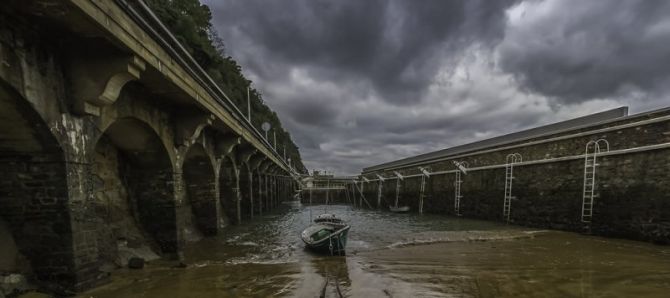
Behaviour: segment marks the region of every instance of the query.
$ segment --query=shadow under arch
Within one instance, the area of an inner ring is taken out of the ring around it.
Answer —
[[[249,167],[248,163],[243,163],[239,165],[239,184],[240,196],[241,200],[240,202],[241,218],[249,218],[253,217],[253,212],[254,202],[252,201],[255,196],[253,192],[253,178],[254,180],[253,174]]]
[[[128,117],[117,119],[108,126],[98,140],[95,146],[94,167],[93,173],[97,181],[94,191],[99,200],[107,200],[107,212],[116,212],[116,217],[107,217],[111,232],[106,241],[116,242],[121,239],[142,241],[144,239],[127,239],[133,236],[131,222],[140,223],[137,227],[145,237],[164,254],[173,254],[178,252],[178,240],[174,182],[174,167],[169,154],[158,134],[146,123],[136,118]]]
[[[184,158],[183,169],[183,177],[185,185],[186,194],[195,223],[200,232],[206,235],[216,235],[218,231],[219,221],[219,217],[218,196],[216,186],[216,179],[213,162],[202,144],[196,143],[190,146]]]
[[[63,149],[42,118],[26,99],[4,81],[0,79],[0,170],[0,218],[4,219],[20,253],[28,260],[34,276],[40,281],[55,282],[65,287],[71,288],[76,284],[73,244],[71,216],[68,205],[69,197],[67,178],[67,169]],[[31,273],[29,268],[22,268],[10,255],[5,262],[0,261],[0,271]],[[0,245],[6,250],[10,244],[6,239],[0,239]]]
[[[240,224],[240,221],[238,217],[239,204],[238,197],[239,187],[238,166],[230,156],[225,156],[221,162],[219,173],[219,184],[220,200],[223,211],[224,221],[236,224]]]

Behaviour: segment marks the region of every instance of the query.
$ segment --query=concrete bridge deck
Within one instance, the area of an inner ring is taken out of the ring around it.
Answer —
[[[108,274],[100,270],[103,265],[127,263],[128,251],[148,249],[163,256],[179,259],[187,233],[194,229],[205,235],[216,235],[223,227],[271,210],[283,200],[290,198],[296,185],[296,173],[249,122],[149,11],[136,1],[73,0],[69,1],[11,1],[3,4],[0,20],[0,189],[0,229],[7,228],[14,239],[0,239],[16,248],[17,253],[28,259],[32,270],[40,281],[71,290],[87,288],[105,280]],[[8,270],[24,270],[14,259],[0,262]]]

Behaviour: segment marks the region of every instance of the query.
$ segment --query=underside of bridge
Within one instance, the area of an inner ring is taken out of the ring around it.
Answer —
[[[105,222],[106,232],[98,234],[98,242],[106,244],[99,247],[101,256],[106,261],[116,261],[118,257],[118,244],[134,247],[151,246],[163,253],[175,253],[177,249],[177,234],[173,184],[174,178],[171,161],[161,140],[148,125],[134,118],[124,118],[116,121],[107,128],[96,144],[94,158],[92,164],[93,188],[98,216]],[[128,263],[126,259],[118,263]]]
[[[108,267],[125,266],[132,256],[150,260],[159,256],[183,260],[183,246],[191,229],[206,236],[225,233],[226,224],[240,224],[286,198],[276,196],[273,204],[266,203],[268,183],[277,175],[289,176],[290,168],[235,107],[214,96],[221,96],[177,55],[155,41],[113,2],[53,2],[54,6],[48,9],[14,0],[0,11],[0,183],[0,272],[25,274],[39,283],[50,283],[66,291],[84,289],[103,282],[109,275]]]

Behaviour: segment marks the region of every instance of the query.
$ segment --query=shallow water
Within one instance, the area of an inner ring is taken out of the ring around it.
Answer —
[[[285,204],[282,210],[240,226],[229,227],[219,236],[189,244],[185,249],[187,268],[172,268],[173,263],[164,261],[152,262],[142,270],[120,270],[113,273],[111,283],[83,294],[82,297],[264,297],[275,296],[300,297],[540,297],[668,297],[670,290],[670,247],[622,240],[607,239],[553,231],[537,231],[495,223],[432,215],[400,214],[354,209],[348,206],[320,206],[306,207],[296,202]],[[335,213],[351,223],[346,257],[323,257],[306,251],[299,235],[315,216],[326,211]]]

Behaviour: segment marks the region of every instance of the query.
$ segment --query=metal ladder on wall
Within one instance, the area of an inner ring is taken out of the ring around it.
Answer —
[[[377,199],[377,208],[380,208],[381,202],[382,192],[383,182],[385,179],[381,176],[378,173],[377,175],[378,179],[379,179]]]
[[[456,177],[454,183],[455,194],[454,205],[454,211],[456,216],[461,216],[460,211],[460,201],[462,197],[461,192],[461,185],[463,181],[462,182],[461,176],[461,172],[459,171],[460,172],[456,172]]]
[[[593,215],[594,198],[598,196],[596,193],[596,170],[599,165],[597,162],[597,157],[602,151],[601,146],[604,146],[604,152],[609,152],[609,143],[603,139],[599,139],[595,141],[589,141],[586,145],[585,152],[584,169],[583,200],[582,204],[581,221],[585,223],[590,223]]]
[[[465,170],[467,169],[468,165],[467,161],[457,162],[454,161],[454,165],[460,170],[456,172],[454,184],[454,190],[455,194],[454,199],[454,212],[456,216],[461,216],[460,209],[460,203],[463,196],[461,194],[461,183],[462,185],[461,173],[466,173]]]
[[[421,181],[419,199],[419,213],[421,214],[423,213],[424,199],[425,199],[426,179],[430,177],[430,173],[428,169],[422,167],[418,167],[418,168],[421,173]]]
[[[397,171],[393,171],[396,176],[396,180],[395,199],[395,208],[399,207],[398,206],[400,191],[400,181],[404,180],[403,179],[403,176],[399,173]]]
[[[422,174],[421,179],[420,191],[419,200],[419,213],[421,214],[423,213],[423,209],[425,194],[425,190],[426,176]]]
[[[518,153],[513,153],[506,156],[506,163],[505,170],[506,168],[505,181],[504,199],[503,210],[503,217],[507,223],[510,221],[511,209],[511,203],[514,198],[512,194],[512,189],[514,177],[513,168],[516,163],[522,162],[522,156]]]

